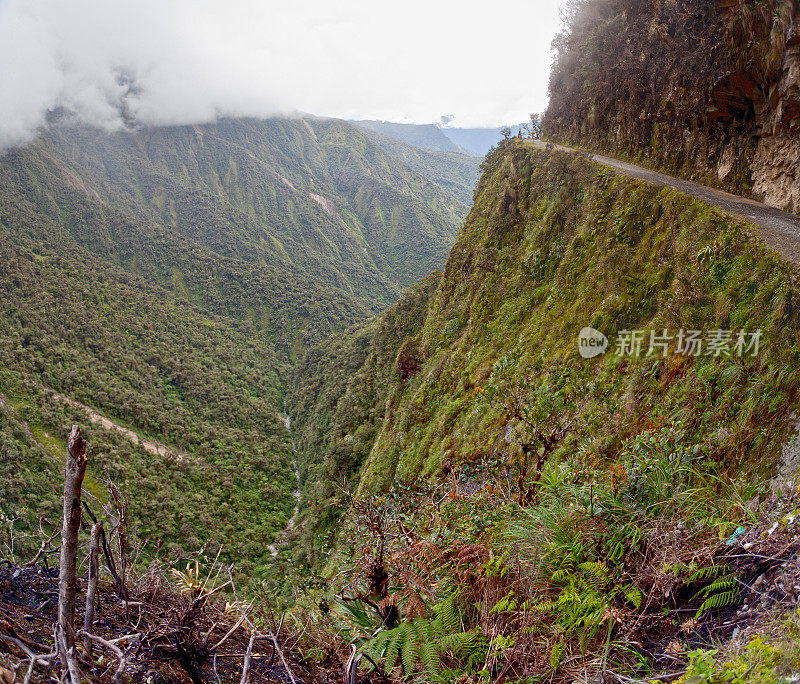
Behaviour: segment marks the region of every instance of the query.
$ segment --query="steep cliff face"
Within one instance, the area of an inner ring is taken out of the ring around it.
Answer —
[[[551,137],[640,159],[673,173],[760,198],[775,207],[800,212],[800,175],[797,164],[800,153],[800,6],[791,0],[723,0],[640,2],[633,0],[590,0],[574,3],[566,30],[556,40],[557,57],[551,80],[551,102],[545,121],[545,131]]]
[[[752,164],[753,190],[756,195],[763,197],[766,203],[800,213],[800,27],[797,22],[797,8],[789,30],[780,76],[757,103],[757,121],[760,131]]]
[[[331,525],[346,480],[362,495],[427,481],[445,481],[455,472],[510,479],[523,500],[537,479],[536,457],[545,453],[570,471],[585,452],[595,454],[605,468],[613,465],[648,424],[671,425],[706,459],[704,466],[734,475],[745,463],[768,472],[778,460],[799,378],[792,369],[799,352],[794,331],[800,326],[795,288],[788,268],[767,255],[738,223],[700,203],[667,190],[612,176],[580,158],[534,151],[523,142],[513,142],[486,159],[474,206],[442,274],[437,273],[369,328],[310,354],[299,368],[290,396],[308,469],[312,520]],[[647,354],[647,335],[640,355],[619,355],[617,346],[625,330],[742,330],[762,329],[764,346],[761,358],[705,355]],[[578,357],[577,338],[585,325],[604,332],[611,342],[606,354],[592,361]],[[514,410],[514,396],[532,412],[526,419]],[[338,483],[324,490],[313,482]]]
[[[755,604],[761,595],[746,588],[761,571],[748,563],[728,573],[728,560],[766,555],[754,546],[780,527],[753,502],[767,500],[794,424],[800,388],[800,289],[792,267],[770,254],[742,223],[680,193],[618,176],[578,155],[538,150],[524,140],[509,140],[486,158],[472,209],[441,273],[434,273],[370,325],[311,351],[298,367],[287,402],[295,418],[306,483],[303,537],[295,548],[297,564],[320,567],[337,593],[376,607],[374,622],[360,612],[365,652],[392,669],[387,643],[411,643],[409,635],[457,604],[462,613],[452,624],[471,648],[417,664],[412,645],[404,672],[423,671],[422,681],[478,681],[488,671],[493,681],[603,681],[607,662],[633,682],[672,668],[671,680],[695,666],[686,656],[713,639],[726,640],[745,617],[730,618],[734,604]],[[738,341],[759,332],[759,349],[742,349]],[[702,348],[684,346],[688,330]],[[738,672],[752,673],[758,665],[745,662]]]

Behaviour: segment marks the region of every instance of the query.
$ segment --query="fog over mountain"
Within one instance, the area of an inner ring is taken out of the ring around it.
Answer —
[[[496,125],[525,119],[530,110],[544,108],[550,39],[557,28],[558,1],[501,0],[490,13],[473,11],[451,0],[431,4],[420,1],[384,6],[353,0],[331,5],[317,0],[294,7],[285,3],[208,0],[142,0],[138,3],[92,0],[4,0],[0,5],[0,149],[27,142],[53,111],[65,112],[86,123],[112,130],[128,123],[173,124],[211,121],[222,115],[258,117],[300,111],[332,116],[420,122],[436,121],[443,112],[454,112],[457,125]],[[520,82],[518,69],[524,69],[527,77]]]

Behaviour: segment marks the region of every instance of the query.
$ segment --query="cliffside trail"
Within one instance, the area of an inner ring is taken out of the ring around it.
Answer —
[[[599,154],[587,153],[590,159],[613,169],[626,176],[638,179],[655,185],[669,187],[718,207],[728,213],[757,225],[764,242],[786,259],[795,265],[800,267],[800,217],[780,210],[757,201],[732,194],[691,181],[676,178],[653,170]],[[536,140],[530,143],[538,149],[553,149],[575,154],[583,153],[576,149]]]

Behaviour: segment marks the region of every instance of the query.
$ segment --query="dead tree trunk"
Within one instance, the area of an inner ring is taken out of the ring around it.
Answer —
[[[83,639],[85,655],[90,659],[92,655],[92,641],[88,635],[92,630],[94,619],[96,601],[96,597],[99,575],[99,554],[100,538],[102,531],[102,523],[98,522],[93,525],[91,532],[89,562],[89,576],[86,597],[86,603],[83,629],[85,634]]]
[[[80,684],[80,677],[76,678],[77,667],[74,657],[75,629],[74,625],[76,585],[76,564],[78,544],[78,535],[81,519],[81,490],[87,462],[85,453],[86,445],[78,426],[74,424],[68,439],[65,472],[62,537],[59,580],[59,608],[58,615],[59,649],[63,672],[73,684]]]

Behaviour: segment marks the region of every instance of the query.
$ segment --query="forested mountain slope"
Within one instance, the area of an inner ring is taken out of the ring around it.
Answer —
[[[373,323],[308,352],[296,369],[289,399],[306,475],[307,530],[297,555],[359,581],[351,559],[361,556],[367,584],[380,567],[399,588],[390,598],[411,624],[417,612],[415,590],[432,606],[449,595],[442,585],[464,597],[462,624],[487,638],[488,652],[475,641],[474,650],[508,677],[572,676],[560,669],[565,653],[599,655],[615,624],[603,622],[612,610],[626,626],[614,640],[617,667],[640,667],[630,649],[654,639],[693,640],[707,625],[695,622],[680,633],[667,616],[708,610],[737,600],[735,593],[703,605],[694,571],[709,562],[722,535],[726,538],[752,514],[743,501],[770,495],[769,479],[782,468],[783,446],[792,435],[800,385],[800,316],[797,274],[761,245],[745,224],[678,192],[619,177],[579,156],[538,150],[511,139],[486,158],[475,202],[443,272],[433,274]],[[585,326],[607,335],[606,352],[590,359],[578,355],[578,339]],[[514,647],[492,651],[498,633]],[[685,347],[687,331],[693,331],[701,346]]]
[[[436,183],[447,193],[464,203],[467,208],[472,204],[474,190],[479,176],[478,171],[481,159],[461,152],[423,149],[400,139],[370,128],[366,128],[370,137],[385,150],[402,161],[415,171]]]
[[[459,153],[466,153],[466,151],[450,140],[436,124],[416,124],[369,120],[360,120],[354,122],[363,127],[391,137],[406,143],[426,150]]]
[[[0,453],[2,512],[18,520],[17,535],[24,535],[39,515],[54,520],[59,509],[64,434],[72,423],[82,424],[90,440],[88,490],[104,502],[108,496],[102,483],[108,478],[119,486],[129,502],[128,531],[142,539],[163,544],[169,557],[206,543],[225,546],[235,536],[242,546],[225,550],[229,558],[243,558],[254,572],[268,557],[264,546],[282,527],[292,508],[290,493],[294,485],[288,436],[277,417],[287,363],[253,326],[214,315],[61,239],[58,225],[49,225],[51,238],[32,240],[12,233],[5,224],[0,232],[3,257],[0,271]],[[145,437],[158,439],[189,457],[156,456],[112,432],[88,424],[87,414],[67,404],[52,391],[93,407]]]
[[[636,389],[636,406],[622,412],[612,434],[585,432],[598,450],[616,453],[624,436],[656,409],[704,432],[726,425],[724,442],[704,445],[731,468],[753,459],[769,469],[779,453],[780,429],[752,439],[753,422],[786,419],[798,376],[789,362],[798,353],[797,338],[782,327],[798,323],[791,268],[768,256],[741,224],[677,193],[611,175],[579,158],[543,153],[514,142],[488,158],[475,203],[444,270],[417,286],[370,327],[309,353],[297,369],[291,403],[311,460],[323,455],[340,480],[343,473],[354,476],[361,492],[378,491],[398,480],[411,483],[423,475],[437,477],[442,467],[493,456],[495,441],[509,423],[500,406],[485,405],[477,388],[491,381],[497,361],[512,365],[514,382],[525,383],[551,368],[581,370],[584,383],[608,382],[618,373],[621,384],[605,389],[622,394]],[[583,326],[595,327],[611,338],[622,329],[761,328],[765,335],[763,356],[757,359],[679,357],[631,359],[605,355],[603,363],[577,361],[577,336]],[[761,413],[767,364],[774,362],[781,378],[776,413]],[[711,377],[717,398],[711,406],[690,399],[702,384],[697,375]],[[701,259],[708,245],[721,254],[710,267]],[[357,370],[342,382],[337,371],[323,375],[321,367]],[[675,375],[663,389],[651,384],[652,375]],[[730,410],[748,404],[745,414],[736,409],[737,422],[730,424]],[[327,434],[327,450],[319,449],[321,433]]]
[[[183,253],[196,250],[234,261],[223,269],[230,272],[235,265],[258,278],[268,278],[281,290],[280,279],[299,278],[297,293],[310,289],[343,296],[371,309],[393,301],[401,288],[424,276],[444,259],[465,208],[369,140],[359,128],[336,120],[305,119],[229,120],[206,126],[149,129],[105,135],[92,130],[64,126],[53,129],[33,144],[1,158],[5,194],[30,200],[39,211],[58,218],[80,243],[166,285],[196,276]],[[155,239],[172,241],[175,252],[168,265],[156,263],[166,246],[150,251],[146,245]],[[207,284],[185,282],[190,295],[208,297]],[[241,308],[240,293],[228,294],[222,282],[218,288],[230,301],[222,305]],[[114,228],[127,219],[127,229]]]
[[[223,547],[238,540],[226,553],[257,573],[268,563],[268,546],[291,513],[294,482],[287,430],[279,421],[288,367],[303,349],[395,302],[402,288],[443,263],[466,206],[373,142],[362,130],[341,120],[306,119],[226,120],[216,124],[105,133],[64,123],[49,127],[34,143],[0,156],[0,312],[2,459],[6,475],[2,513],[30,521],[37,515],[52,516],[57,504],[64,438],[71,422],[86,424],[87,417],[57,395],[89,406],[146,438],[158,440],[189,458],[153,454],[98,426],[90,427],[92,492],[104,498],[103,478],[110,477],[129,495],[131,531],[144,539],[161,540],[173,554],[209,543]]]

